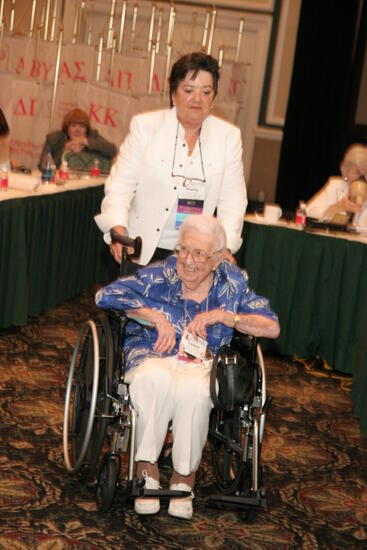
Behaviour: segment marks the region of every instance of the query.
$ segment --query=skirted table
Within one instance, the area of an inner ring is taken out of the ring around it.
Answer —
[[[281,328],[280,337],[274,341],[268,340],[264,342],[265,348],[284,354],[310,358],[317,355],[324,358],[330,366],[339,371],[352,374],[352,398],[355,415],[360,418],[361,433],[367,438],[367,241],[336,237],[306,232],[280,225],[275,226],[259,224],[249,215],[244,227],[244,242],[237,256],[237,262],[248,270],[250,285],[258,294],[269,297],[272,307],[279,317]]]
[[[76,190],[77,183],[72,183],[69,190],[47,194],[36,194],[0,201],[0,285],[1,293],[0,316],[0,329],[15,325],[25,325],[29,316],[34,316],[93,286],[97,282],[102,282],[108,280],[109,260],[108,250],[94,221],[94,215],[100,211],[100,206],[104,191],[102,183]]]

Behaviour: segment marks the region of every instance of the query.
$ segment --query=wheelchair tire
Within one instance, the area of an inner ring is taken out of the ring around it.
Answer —
[[[65,401],[64,420],[64,459],[66,468],[69,473],[78,475],[80,480],[89,481],[95,474],[104,440],[111,410],[111,396],[113,364],[113,343],[110,325],[106,315],[100,314],[94,320],[90,320],[85,323],[80,331],[73,355],[70,368]]]
[[[211,413],[209,427],[209,440],[214,473],[218,486],[223,494],[228,495],[235,494],[240,485],[247,466],[243,462],[243,449],[242,434],[239,408],[232,411],[226,411],[218,409],[213,409]],[[227,445],[226,441],[230,442]]]
[[[109,511],[112,505],[118,483],[120,468],[120,459],[119,455],[112,455],[106,454],[101,466],[98,477],[96,493],[97,511],[104,513]]]

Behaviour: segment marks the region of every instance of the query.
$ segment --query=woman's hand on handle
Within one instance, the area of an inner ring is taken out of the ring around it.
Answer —
[[[121,243],[112,241],[111,240],[110,249],[111,254],[115,260],[118,264],[121,264],[122,260],[122,252],[123,246]],[[117,233],[121,235],[126,235],[126,230],[124,226],[114,226],[112,229]],[[135,250],[131,247],[127,247],[127,250],[128,254],[132,254]]]

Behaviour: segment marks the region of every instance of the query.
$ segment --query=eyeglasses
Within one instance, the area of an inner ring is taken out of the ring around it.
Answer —
[[[175,251],[176,255],[183,259],[187,258],[190,253],[195,263],[204,263],[213,256],[220,251],[216,251],[210,255],[203,250],[199,249],[191,249],[183,245],[177,245]]]
[[[178,121],[177,126],[177,128],[175,142],[171,173],[171,177],[179,177],[183,178],[185,182],[197,181],[202,183],[206,183],[206,178],[205,174],[203,161],[201,143],[200,136],[201,128],[200,130],[198,139],[200,156],[202,172],[203,177],[201,178],[195,178],[191,177],[189,178],[182,174],[174,174],[174,169],[176,157],[178,137],[179,123]]]

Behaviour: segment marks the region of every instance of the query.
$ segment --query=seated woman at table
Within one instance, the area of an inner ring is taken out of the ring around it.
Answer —
[[[91,170],[95,159],[99,159],[99,167],[102,172],[109,172],[112,160],[115,156],[118,148],[99,134],[97,130],[91,128],[90,122],[87,114],[80,109],[75,109],[68,112],[64,117],[61,131],[55,131],[47,135],[40,159],[39,168],[42,169],[42,165],[47,154],[50,152],[56,167],[60,167],[61,161],[65,159],[68,163],[70,169],[81,170]]]
[[[172,451],[173,471],[170,483],[170,489],[192,491],[208,432],[209,417],[212,406],[209,388],[211,357],[217,353],[220,346],[231,342],[234,328],[243,333],[274,338],[280,333],[277,316],[271,311],[268,300],[257,295],[248,288],[248,275],[238,267],[225,260],[226,236],[223,226],[217,219],[206,215],[197,215],[186,218],[179,230],[179,243],[175,254],[162,261],[141,269],[133,276],[115,281],[99,291],[96,296],[96,304],[103,309],[123,309],[129,317],[136,318],[149,323],[151,328],[135,322],[128,323],[124,345],[127,364],[126,381],[130,383],[130,394],[137,416],[136,450],[137,476],[145,479],[147,489],[159,488],[159,474],[157,462],[165,439],[169,422],[172,421],[173,443]],[[171,499],[168,510],[169,515],[190,519],[193,512],[191,496]],[[159,511],[159,499],[146,497],[135,499],[135,512],[142,514],[153,514]],[[189,333],[204,359],[188,360],[184,344]]]
[[[359,180],[366,182],[367,178],[367,146],[359,144],[354,144],[347,149],[340,166],[342,177],[331,177],[323,188],[307,203],[306,210],[307,216],[319,219],[332,219],[336,214],[343,213],[355,214],[355,222],[357,225],[363,211],[367,207],[366,203],[361,207],[351,196],[351,185],[354,181]]]

